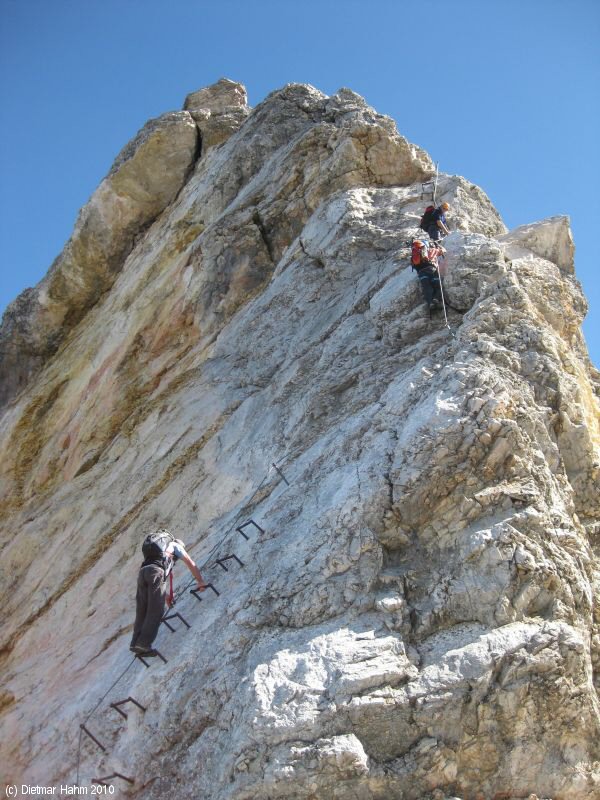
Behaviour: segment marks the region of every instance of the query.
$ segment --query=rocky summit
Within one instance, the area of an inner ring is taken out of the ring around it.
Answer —
[[[464,178],[437,172],[431,158],[349,88],[329,97],[309,85],[287,85],[250,110],[244,87],[226,79],[187,96],[183,109],[149,121],[123,151],[79,215],[73,234],[41,283],[25,292],[6,310],[1,327],[0,501],[2,509],[1,757],[5,784],[91,790],[100,780],[120,797],[177,800],[410,800],[542,798],[588,800],[600,797],[600,374],[591,366],[580,326],[588,307],[574,272],[574,247],[567,217],[554,217],[509,231],[483,191]],[[174,569],[177,603],[154,643],[161,656],[141,661],[129,651],[142,540],[161,526],[183,541],[211,587],[198,595],[183,564]],[[442,275],[448,306],[429,316],[410,262],[411,244],[432,195],[450,205]]]

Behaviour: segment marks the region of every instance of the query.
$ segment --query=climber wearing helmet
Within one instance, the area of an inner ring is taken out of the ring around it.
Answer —
[[[441,306],[442,301],[442,291],[438,268],[439,257],[445,254],[444,247],[433,245],[420,240],[416,240],[412,246],[411,264],[417,272],[424,300],[431,315],[431,310]]]
[[[448,203],[444,202],[433,211],[427,231],[430,237],[433,241],[437,241],[444,236],[449,234],[450,232],[446,224],[446,212],[448,212],[450,208]]]

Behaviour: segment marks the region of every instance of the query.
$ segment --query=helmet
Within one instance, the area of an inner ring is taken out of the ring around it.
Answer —
[[[413,243],[413,246],[420,249],[421,247],[422,249],[425,245],[423,241],[419,240],[415,240]]]
[[[448,202],[444,202],[441,207],[442,207],[443,210],[449,210],[450,206]]]

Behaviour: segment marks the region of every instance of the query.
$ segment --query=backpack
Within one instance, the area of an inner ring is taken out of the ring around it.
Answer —
[[[423,215],[420,220],[419,227],[424,230],[427,231],[429,227],[432,223],[432,217],[435,210],[435,206],[431,205],[425,208],[425,210]]]
[[[175,537],[166,529],[162,529],[147,535],[142,545],[142,550],[145,560],[159,560],[164,558],[166,549],[170,542],[174,541]]]
[[[413,270],[417,270],[428,263],[426,256],[427,252],[427,246],[422,240],[416,240],[412,242],[411,255],[411,264]]]

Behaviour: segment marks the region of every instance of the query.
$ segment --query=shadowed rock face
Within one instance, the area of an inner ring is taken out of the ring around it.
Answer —
[[[242,86],[225,80],[187,97],[185,111],[170,116],[161,147],[190,128],[189,160],[174,196],[164,193],[159,161],[115,187],[156,133],[153,124],[125,148],[100,190],[158,208],[152,222],[104,272],[113,277],[69,326],[66,300],[47,327],[51,275],[14,303],[38,349],[0,422],[3,647],[2,758],[8,783],[71,784],[117,772],[135,779],[126,796],[150,798],[405,800],[445,796],[595,798],[598,794],[600,611],[598,604],[599,458],[598,375],[589,362],[580,327],[587,305],[573,273],[571,234],[563,217],[508,232],[483,191],[458,176],[440,175],[437,199],[451,204],[444,284],[452,308],[430,320],[409,264],[409,246],[425,204],[421,184],[434,173],[430,158],[347,88],[329,98],[310,86],[286,86],[249,112]],[[87,722],[107,751],[80,737],[79,725],[126,668],[141,540],[153,526],[165,526],[183,540],[221,596],[181,597],[177,609],[193,627],[160,631],[157,643],[169,664],[133,665]],[[114,253],[115,212],[88,240]],[[70,292],[95,280],[83,261],[69,260]],[[123,721],[107,704],[130,696],[143,703]],[[223,570],[214,559],[233,553],[240,559]],[[255,522],[244,539],[234,528],[251,517]],[[202,156],[195,160],[196,126],[202,141]]]

